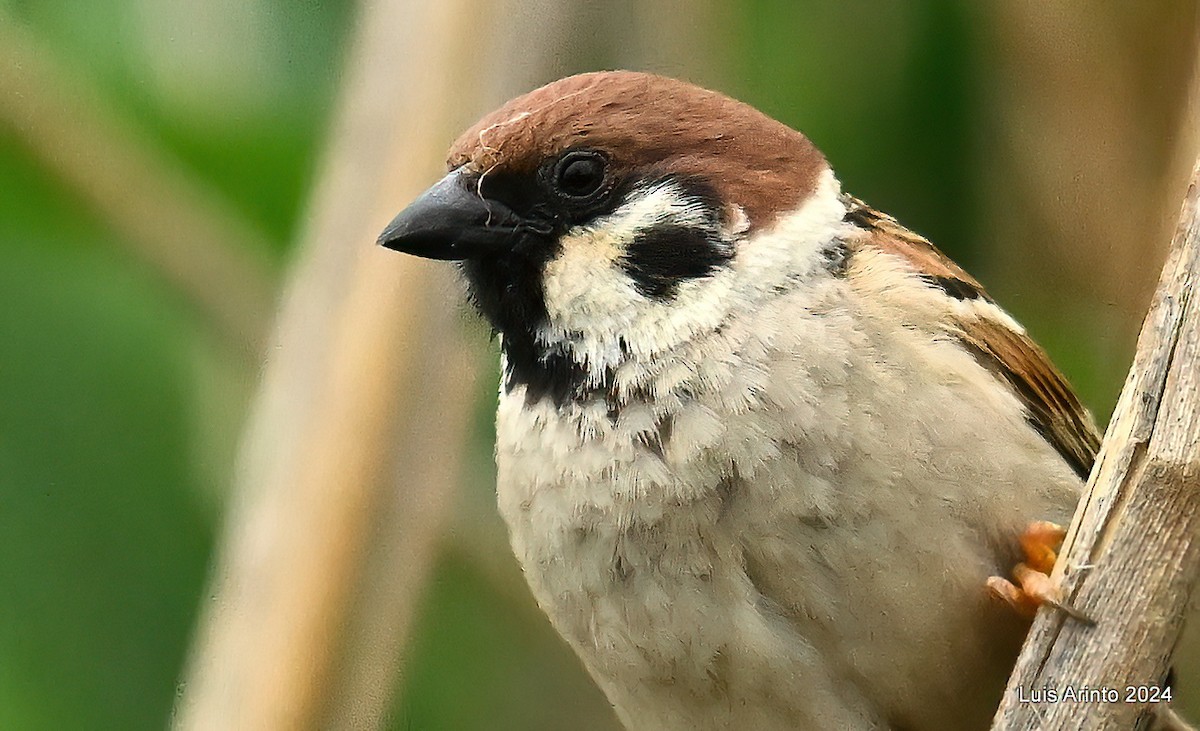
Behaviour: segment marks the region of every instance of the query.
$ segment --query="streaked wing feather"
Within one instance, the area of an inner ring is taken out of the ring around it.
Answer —
[[[964,344],[981,364],[1009,386],[1024,405],[1030,422],[1064,458],[1082,479],[1087,479],[1099,447],[1100,437],[1091,417],[1045,352],[1022,331],[1014,328],[1007,317],[988,317],[986,308],[976,307],[968,315],[963,308],[953,306],[954,300],[980,300],[1000,312],[980,284],[927,240],[898,224],[894,219],[871,208],[858,199],[847,195],[842,197],[847,208],[846,220],[871,232],[873,245],[909,263],[930,286],[938,288],[948,295],[944,321],[946,328]]]

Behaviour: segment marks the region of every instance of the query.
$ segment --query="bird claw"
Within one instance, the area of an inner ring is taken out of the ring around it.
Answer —
[[[1019,542],[1025,557],[1025,565],[1030,569],[1041,574],[1048,576],[1051,572],[1057,559],[1057,552],[1065,538],[1066,532],[1065,528],[1055,523],[1047,521],[1035,521],[1028,526],[1019,538]]]
[[[1093,620],[1064,602],[1061,589],[1050,576],[1066,532],[1063,527],[1048,521],[1035,521],[1028,526],[1018,540],[1026,561],[1017,564],[1012,571],[1014,582],[1001,577],[993,576],[988,578],[987,586],[991,593],[1010,605],[1022,616],[1032,619],[1041,605],[1050,605],[1076,619],[1090,625],[1095,624]]]

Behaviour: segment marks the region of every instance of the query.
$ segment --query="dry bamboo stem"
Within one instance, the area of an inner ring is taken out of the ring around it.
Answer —
[[[400,203],[413,197],[442,170],[441,149],[464,122],[471,96],[467,75],[474,26],[481,3],[390,0],[365,5],[333,150],[318,188],[313,215],[287,289],[267,368],[242,445],[239,472],[207,606],[193,650],[175,726],[184,729],[304,729],[325,727],[343,681],[348,645],[356,642],[359,603],[371,592],[364,582],[380,578],[366,569],[374,543],[389,541],[389,555],[402,557],[390,571],[391,631],[404,637],[432,558],[442,519],[452,501],[453,470],[467,414],[460,395],[472,389],[453,350],[456,306],[449,271],[377,249],[373,240]],[[420,432],[439,440],[439,450],[408,436]],[[350,703],[375,716],[383,703]],[[376,521],[381,510],[394,521],[383,529]],[[393,667],[388,667],[387,684],[372,691],[387,696]],[[447,358],[449,367],[438,368],[431,358]]]
[[[1115,729],[1146,728],[1153,706],[1139,699],[1137,688],[1161,688],[1182,628],[1186,606],[1200,570],[1200,456],[1200,301],[1195,292],[1200,279],[1200,162],[1195,168],[1165,267],[1140,336],[1134,362],[1054,572],[1064,592],[1065,601],[1097,622],[1093,627],[1047,608],[1040,611],[1021,653],[993,725],[995,731],[1026,729]],[[1117,702],[1061,698],[1064,693],[1085,688],[1114,690]],[[1060,695],[1058,702],[1031,701],[1047,688]],[[1125,702],[1131,687],[1134,702]]]
[[[193,652],[176,728],[376,728],[388,707],[420,591],[431,566],[458,477],[476,359],[464,345],[456,320],[463,307],[447,266],[396,255],[373,246],[374,237],[397,210],[443,173],[443,152],[460,128],[506,96],[547,79],[563,34],[551,31],[578,0],[559,0],[513,13],[506,0],[424,3],[417,0],[385,0],[364,7],[346,97],[297,268],[290,280],[271,358],[242,448],[239,479],[214,580],[216,599],[207,609]],[[516,63],[490,64],[487,79],[480,74],[481,59],[498,56],[487,49],[507,43]]]

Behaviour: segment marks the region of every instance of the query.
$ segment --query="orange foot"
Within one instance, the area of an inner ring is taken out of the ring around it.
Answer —
[[[1091,624],[1092,620],[1062,602],[1061,590],[1051,578],[1050,574],[1057,559],[1057,552],[1065,536],[1065,528],[1047,521],[1036,521],[1029,525],[1019,539],[1026,560],[1014,567],[1012,574],[1016,584],[1004,578],[993,576],[986,581],[991,592],[1008,603],[1021,615],[1032,618],[1043,603],[1053,606],[1080,620]]]

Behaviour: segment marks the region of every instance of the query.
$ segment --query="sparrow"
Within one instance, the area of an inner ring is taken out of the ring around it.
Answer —
[[[1021,539],[1033,521],[1068,523],[1100,444],[1093,420],[1044,352],[974,279],[925,239],[843,191],[824,155],[803,134],[730,97],[658,75],[616,71],[573,75],[513,99],[469,128],[449,149],[448,174],[403,210],[378,238],[390,250],[457,262],[470,300],[499,336],[502,372],[496,425],[497,499],[516,556],[535,599],[630,729],[986,729],[990,724],[1029,622],[994,594],[1016,601],[1022,590],[1000,578],[1023,558]]]

